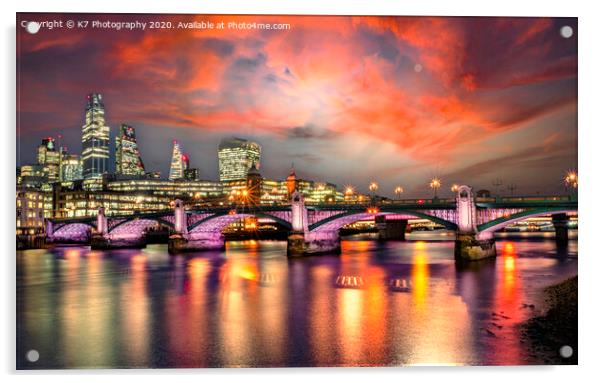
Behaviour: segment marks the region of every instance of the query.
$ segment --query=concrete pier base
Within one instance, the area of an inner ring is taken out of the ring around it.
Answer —
[[[385,215],[381,216],[377,216],[375,219],[376,226],[378,230],[380,240],[398,240],[402,241],[405,240],[405,232],[408,224],[408,220],[404,219],[387,220]]]
[[[495,240],[493,236],[483,239],[478,238],[476,234],[470,234],[458,233],[455,242],[455,257],[456,261],[476,261],[488,258],[492,258],[496,256]]]
[[[91,239],[91,249],[96,250],[108,250],[112,249],[135,248],[142,248],[146,247],[146,241],[144,237],[139,238],[117,239],[112,239],[108,237],[101,235],[93,235]]]
[[[568,222],[569,220],[567,214],[564,213],[560,214],[556,214],[552,215],[552,223],[555,229],[555,237],[556,243],[558,247],[567,247],[569,238],[568,237]]]
[[[169,237],[168,244],[168,252],[171,254],[176,254],[184,252],[212,250],[225,250],[225,237],[221,234],[207,233],[205,234],[186,235],[178,234],[174,234]]]
[[[338,254],[341,250],[340,238],[338,231],[328,232],[305,232],[293,232],[288,236],[287,251],[287,255],[292,257],[297,256],[312,255],[329,253],[334,254]]]

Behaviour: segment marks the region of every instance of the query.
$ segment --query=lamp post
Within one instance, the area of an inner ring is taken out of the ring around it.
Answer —
[[[344,194],[345,196],[345,201],[349,202],[350,200],[351,202],[354,192],[354,188],[351,186],[346,186]]]
[[[434,199],[437,199],[437,193],[438,189],[442,186],[441,182],[442,181],[437,178],[433,178],[430,183],[429,185],[432,190],[433,188],[434,194]]]
[[[458,189],[459,189],[459,185],[458,184],[454,184],[451,186],[451,190],[453,193],[457,193]]]
[[[372,195],[372,198],[373,202],[375,201],[376,197],[376,192],[378,189],[378,185],[376,182],[372,181],[369,186],[369,189]]]
[[[578,175],[576,171],[570,170],[566,172],[566,174],[564,180],[566,187],[570,188],[577,189],[578,185]]]

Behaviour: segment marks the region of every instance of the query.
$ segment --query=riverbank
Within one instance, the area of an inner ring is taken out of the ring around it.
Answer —
[[[576,276],[558,284],[547,287],[543,291],[547,311],[543,316],[535,317],[528,320],[521,325],[521,341],[527,345],[530,358],[545,364],[577,364],[578,344],[577,316],[578,310],[577,301],[578,280]],[[571,356],[567,358],[561,356],[559,350],[566,345],[570,346],[573,352]]]

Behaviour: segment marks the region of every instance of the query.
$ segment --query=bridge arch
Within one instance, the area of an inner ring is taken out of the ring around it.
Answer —
[[[138,218],[121,222],[113,227],[108,233],[108,236],[113,239],[134,239],[141,238],[145,235],[145,231],[159,223],[163,223],[169,226],[173,226],[171,223],[157,218]]]
[[[153,221],[156,223],[162,224],[171,228],[175,227],[173,223],[161,218],[149,217],[132,217],[134,218],[124,220],[116,224],[110,228],[109,233],[113,232],[116,229],[123,225],[127,225],[134,221],[138,220]]]
[[[410,217],[426,219],[443,226],[450,230],[454,230],[458,227],[455,223],[424,213],[412,210],[390,209],[386,211],[382,211],[376,214],[363,212],[351,211],[341,213],[316,222],[308,227],[311,232],[328,231],[335,231],[351,223],[372,218],[376,215],[385,215],[402,214]]]
[[[87,222],[73,222],[71,223],[66,223],[54,229],[51,238],[55,241],[86,241],[90,237],[92,229],[96,229],[94,224]]]
[[[480,235],[489,235],[513,223],[519,222],[529,218],[533,218],[553,214],[559,214],[564,213],[577,212],[577,209],[565,208],[544,207],[540,208],[525,210],[505,217],[501,217],[477,226],[478,231]]]
[[[239,213],[235,214],[223,213],[213,215],[202,219],[194,223],[188,227],[188,233],[209,232],[220,232],[229,225],[241,219],[249,217],[266,218],[273,220],[287,229],[292,229],[291,223],[281,218],[269,214],[252,212],[254,213]]]

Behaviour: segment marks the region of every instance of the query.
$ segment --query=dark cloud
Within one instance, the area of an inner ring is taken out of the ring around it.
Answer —
[[[317,139],[333,139],[337,137],[337,135],[335,132],[327,130],[319,129],[312,125],[305,126],[298,126],[286,129],[285,132],[287,138],[292,139],[300,139],[304,140]]]
[[[233,43],[223,39],[212,38],[202,40],[202,47],[212,51],[221,57],[225,57],[229,56],[233,53],[235,48]]]

